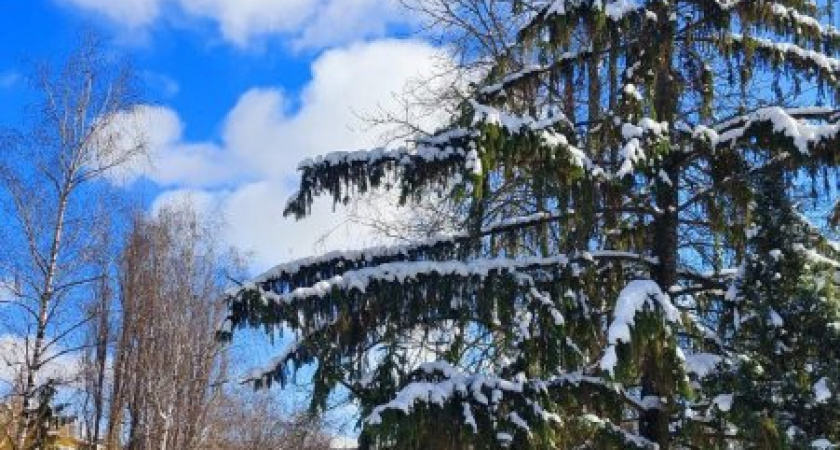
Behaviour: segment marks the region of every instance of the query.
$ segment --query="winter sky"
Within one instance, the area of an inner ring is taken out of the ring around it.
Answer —
[[[108,38],[108,50],[130,57],[150,102],[139,118],[131,119],[151,145],[151,164],[140,163],[113,182],[138,193],[150,209],[188,196],[205,210],[223,215],[227,225],[224,237],[230,243],[252,253],[255,270],[289,259],[335,248],[359,245],[373,238],[357,238],[340,213],[334,214],[328,201],[317,203],[313,217],[303,223],[282,218],[282,209],[297,183],[296,164],[303,158],[333,150],[350,150],[382,144],[382,130],[361,119],[383,109],[400,113],[397,98],[407,84],[440,68],[442,52],[416,34],[417,19],[403,10],[397,0],[34,0],[0,2],[0,103],[0,119],[4,124],[15,123],[28,96],[25,75],[27,62],[67,52],[82,29],[97,28]],[[319,238],[332,229],[326,242]]]

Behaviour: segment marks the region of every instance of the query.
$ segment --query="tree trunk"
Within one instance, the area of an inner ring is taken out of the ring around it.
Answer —
[[[43,286],[39,298],[39,310],[36,328],[36,336],[31,356],[27,363],[27,372],[26,381],[23,391],[21,421],[17,438],[17,447],[21,449],[26,448],[26,441],[32,427],[30,411],[32,407],[32,400],[36,394],[36,377],[41,368],[44,348],[44,343],[49,316],[49,306],[52,299],[59,253],[61,248],[65,219],[71,187],[70,181],[65,181],[61,193],[53,231],[48,262],[44,276]]]
[[[677,189],[660,182],[660,190],[657,196],[657,202],[662,211],[653,224],[653,251],[659,262],[653,275],[662,290],[667,293],[669,289],[677,284],[678,214],[676,210],[677,200]],[[662,364],[662,348],[658,342],[651,342],[642,364],[642,398],[650,396],[660,399],[669,399],[672,386],[663,386],[671,377],[662,375],[664,368]],[[640,431],[642,435],[659,445],[662,450],[669,449],[669,424],[668,415],[660,408],[652,408],[641,412]],[[679,173],[674,163],[672,167],[664,168],[670,179],[677,180]],[[669,408],[669,404],[665,402],[657,402],[663,408]]]
[[[652,243],[653,255],[659,260],[652,276],[665,294],[678,283],[677,269],[678,247],[678,187],[680,172],[678,157],[672,147],[663,157],[660,169],[667,177],[667,181],[658,176],[655,187],[656,202],[660,212],[655,218],[652,225]],[[642,398],[651,396],[661,400],[656,402],[661,408],[651,408],[642,412],[640,420],[640,431],[643,436],[659,445],[660,449],[666,450],[670,447],[669,417],[664,409],[669,408],[674,386],[669,385],[671,378],[662,373],[668,369],[663,366],[662,347],[657,343],[651,343],[642,363]],[[674,38],[673,24],[666,22],[660,25],[656,39],[660,44],[658,48],[651,49],[653,55],[644,55],[650,60],[655,72],[653,101],[657,120],[672,123],[677,113],[679,95],[676,91],[672,65]],[[661,17],[667,17],[667,6],[656,12]]]

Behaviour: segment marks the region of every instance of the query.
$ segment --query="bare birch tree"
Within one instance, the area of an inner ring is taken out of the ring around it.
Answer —
[[[15,394],[22,407],[15,433],[16,447],[38,446],[38,442],[28,442],[36,425],[35,402],[45,383],[43,369],[51,362],[84,348],[83,330],[95,318],[82,305],[88,301],[104,274],[97,270],[96,255],[100,242],[103,209],[92,207],[103,187],[102,180],[110,171],[129,162],[145,151],[144,142],[128,142],[113,131],[120,112],[131,110],[138,102],[129,67],[108,57],[97,38],[86,35],[72,54],[60,64],[40,64],[30,79],[37,100],[28,119],[17,129],[6,133],[0,157],[0,183],[4,213],[2,241],[6,244],[0,257],[0,273],[13,280],[13,295],[4,301],[16,327],[9,332],[22,341],[25,351],[18,368],[21,380]]]
[[[119,250],[111,248],[110,232],[101,241],[102,247],[96,262],[97,272],[103,274],[94,287],[92,297],[87,307],[87,313],[92,318],[91,322],[86,328],[86,347],[82,355],[80,371],[81,402],[78,406],[77,417],[81,422],[84,440],[95,449],[103,434],[108,397],[114,342],[116,333],[114,319],[116,306],[116,262]]]
[[[221,383],[225,375],[224,347],[214,337],[225,306],[219,302],[229,274],[239,266],[235,254],[219,246],[216,227],[206,222],[188,205],[161,209],[154,218],[138,217],[134,222],[122,259],[120,282],[121,307],[121,329],[117,343],[108,437],[109,446],[116,448],[123,442],[128,449],[187,449],[206,448],[212,435],[211,425],[221,404]]]
[[[247,388],[232,388],[225,391],[213,418],[211,442],[207,446],[207,450],[242,450],[263,449],[286,450],[330,450],[332,438],[324,431],[324,425],[319,418],[310,416],[305,413],[296,412],[283,408],[271,392],[260,391],[255,392]]]

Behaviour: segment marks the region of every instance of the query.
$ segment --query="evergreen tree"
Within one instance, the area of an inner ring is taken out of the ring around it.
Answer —
[[[514,43],[498,54],[473,56],[493,63],[449,126],[404,148],[334,153],[301,163],[301,187],[287,206],[287,215],[305,218],[315,196],[326,195],[341,203],[375,188],[398,189],[405,205],[436,194],[461,204],[467,212],[461,231],[412,244],[330,254],[280,265],[231,293],[227,338],[239,327],[253,326],[295,335],[295,342],[271,363],[248,376],[259,386],[288,380],[298,367],[315,363],[312,408],[320,409],[339,386],[349,391],[361,407],[362,446],[380,448],[696,448],[754,442],[757,433],[773,445],[838,443],[838,421],[816,422],[836,415],[837,359],[822,347],[837,308],[830,293],[836,280],[816,268],[838,264],[809,245],[825,241],[819,229],[804,229],[789,208],[793,181],[811,179],[815,203],[830,202],[831,191],[817,182],[835,180],[840,137],[838,31],[828,23],[834,18],[833,2],[725,0],[578,0],[487,2],[519,28]],[[756,181],[770,177],[787,180],[773,191]],[[760,226],[758,235],[748,233],[754,221]],[[768,330],[779,318],[785,326]]]
[[[55,402],[57,381],[53,379],[47,379],[47,381],[38,388],[37,397],[37,403],[35,408],[28,416],[32,422],[30,428],[31,434],[27,439],[25,450],[36,450],[50,448],[51,439],[54,439],[54,433],[58,428],[73,422],[75,418],[66,414],[65,411],[69,405],[66,403],[59,403]]]
[[[785,194],[787,183],[783,173],[777,172],[761,176],[756,188],[755,223],[751,229],[745,263],[730,291],[737,314],[731,322],[732,345],[724,365],[728,367],[712,379],[704,391],[709,393],[711,407],[723,412],[725,416],[719,423],[721,435],[730,434],[764,448],[809,448],[820,444],[840,441],[840,404],[835,394],[840,376],[840,301],[836,293],[835,275],[838,267],[836,260],[823,255],[836,255],[837,250],[792,207]],[[731,432],[733,424],[742,429],[736,433]]]

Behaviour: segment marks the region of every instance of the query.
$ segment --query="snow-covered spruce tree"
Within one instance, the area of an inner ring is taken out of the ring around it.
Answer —
[[[756,180],[770,172],[787,180],[763,213],[770,217],[794,195],[793,181],[812,180],[815,205],[830,201],[830,190],[817,187],[834,178],[840,142],[838,31],[830,25],[835,10],[831,1],[677,0],[574,0],[501,2],[479,0],[454,2],[451,13],[464,4],[483,3],[503,15],[498,23],[519,25],[516,40],[501,53],[475,56],[493,62],[449,126],[404,148],[335,153],[301,163],[301,190],[288,202],[287,215],[305,218],[316,195],[327,195],[343,203],[374,188],[399,190],[404,205],[435,194],[466,205],[462,231],[413,244],[336,253],[279,265],[230,294],[230,315],[224,338],[245,325],[294,335],[294,343],[265,367],[248,375],[258,386],[287,381],[299,367],[314,364],[312,408],[322,408],[337,387],[348,391],[360,404],[363,448],[654,448],[750,445],[757,417],[793,426],[771,437],[779,446],[799,440],[799,432],[837,443],[837,424],[802,424],[834,403],[824,401],[836,386],[837,362],[803,341],[819,337],[817,328],[793,331],[798,324],[826,325],[825,319],[805,320],[824,308],[802,309],[807,301],[821,301],[832,284],[797,258],[820,256],[811,238],[778,247],[788,283],[766,290],[776,282],[751,265],[770,244],[749,239],[761,191]],[[768,376],[790,376],[760,328],[744,321],[749,311],[768,312],[778,304],[777,315],[802,318],[784,322],[812,356],[811,371],[796,380],[803,403],[795,409],[743,412],[778,380],[758,377],[748,391],[737,374],[763,365]]]
[[[796,212],[786,197],[788,181],[782,172],[777,170],[762,175],[757,181],[754,224],[749,233],[748,249],[743,266],[728,295],[739,300],[732,320],[726,321],[732,336],[729,356],[721,365],[729,367],[708,378],[706,389],[710,407],[723,411],[725,420],[718,420],[720,435],[735,434],[761,448],[818,447],[840,441],[840,399],[834,394],[840,374],[840,306],[835,279],[839,263],[823,255],[837,256],[836,244],[826,240],[806,219]]]

